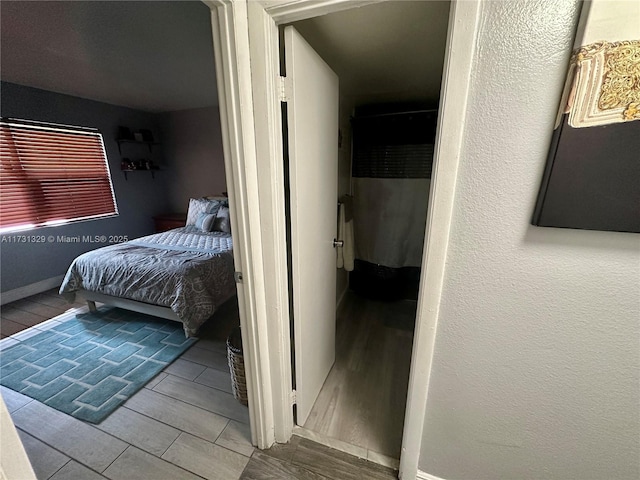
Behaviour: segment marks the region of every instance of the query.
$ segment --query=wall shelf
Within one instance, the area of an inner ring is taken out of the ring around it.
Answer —
[[[118,142],[119,153],[122,154],[121,147],[122,144],[130,144],[147,145],[150,153],[152,150],[153,145],[160,145],[160,143],[151,141],[139,141],[131,139],[116,139],[117,144]]]
[[[146,172],[151,173],[152,178],[155,179],[155,172],[159,170],[157,169],[121,169],[121,170],[124,174],[126,180],[128,181],[128,173],[133,172]]]
[[[153,154],[153,146],[161,144],[154,139],[151,130],[142,129],[138,131],[131,131],[128,127],[120,126],[115,139],[121,159],[120,165],[126,181],[130,172],[150,172],[152,179],[155,179],[155,171],[159,170],[159,166],[153,161],[157,159],[157,152]],[[145,147],[148,148],[149,154],[147,154],[149,158],[141,158],[144,154]],[[130,155],[123,156],[123,150]]]

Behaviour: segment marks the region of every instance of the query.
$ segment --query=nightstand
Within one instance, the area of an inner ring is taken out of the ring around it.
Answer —
[[[165,214],[161,214],[153,217],[156,232],[161,232],[176,228],[183,227],[185,226],[187,214],[185,213],[169,213]]]

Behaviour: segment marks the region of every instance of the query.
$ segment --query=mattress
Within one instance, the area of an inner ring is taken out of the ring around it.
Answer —
[[[204,322],[211,317],[218,307],[236,293],[231,235],[223,232],[203,232],[192,225],[168,231],[151,235],[123,243],[104,247],[83,254],[76,258],[68,269],[60,290],[69,300],[74,300],[76,291],[85,290],[170,308],[182,320],[186,336],[193,336]]]

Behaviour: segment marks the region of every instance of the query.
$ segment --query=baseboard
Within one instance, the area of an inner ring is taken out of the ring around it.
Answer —
[[[0,305],[2,305],[28,297],[60,286],[64,278],[64,275],[57,276],[28,285],[4,292],[0,293]]]
[[[416,480],[445,480],[441,478],[440,478],[422,471],[418,470],[416,477]]]

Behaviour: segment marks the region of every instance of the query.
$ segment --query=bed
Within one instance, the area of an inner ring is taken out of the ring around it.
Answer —
[[[236,294],[231,233],[220,230],[219,211],[212,213],[211,203],[206,203],[204,212],[193,212],[191,202],[186,226],[121,243],[104,247],[82,254],[73,261],[66,274],[59,292],[72,302],[77,296],[89,302],[89,308],[93,310],[98,302],[182,322],[187,337],[195,336],[200,326],[211,317],[218,307]]]

